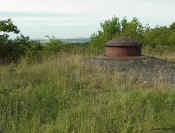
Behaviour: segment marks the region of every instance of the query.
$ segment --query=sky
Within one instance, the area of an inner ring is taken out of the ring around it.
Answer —
[[[164,25],[169,25],[173,22],[175,22],[175,14],[174,16],[175,8],[175,0],[2,0],[0,6],[0,20],[4,19],[11,18],[13,22],[17,25],[20,30],[22,34],[29,36],[32,38],[44,38],[47,36],[54,36],[57,38],[69,38],[90,37],[91,34],[98,31],[100,28],[100,23],[107,19],[109,19],[114,15],[118,17],[122,18],[126,16],[129,20],[133,17],[137,17],[143,24],[150,24],[151,26]]]

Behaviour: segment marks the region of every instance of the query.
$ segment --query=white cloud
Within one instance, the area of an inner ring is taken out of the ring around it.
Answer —
[[[44,11],[45,12],[51,12],[68,13],[72,13],[85,12],[90,10],[93,9],[93,6],[91,6],[92,2],[92,0],[88,1],[76,0],[28,0],[30,1],[24,0],[5,0],[7,1],[2,1],[0,7],[0,11],[19,11],[40,12]]]
[[[121,17],[127,16],[128,18],[134,17],[138,17],[142,22],[146,24],[157,25],[166,25],[172,23],[175,19],[174,13],[175,11],[174,4],[175,6],[175,0],[2,0],[0,6],[0,19],[10,17],[19,27],[23,32],[32,36],[41,36],[45,34],[52,34],[52,33],[61,37],[78,36],[87,36],[91,33],[96,31],[99,26],[99,23],[105,19],[110,18],[115,15]],[[12,13],[13,11],[13,15],[9,15],[7,12]],[[17,14],[22,12],[22,15]],[[43,31],[44,27],[46,29]]]
[[[91,13],[107,15],[116,14],[128,16],[132,15],[133,16],[148,16],[173,15],[173,12],[175,12],[175,7],[174,9],[175,1],[173,0],[2,0],[1,3],[0,7],[0,11],[11,11],[32,12],[47,12],[68,13]]]

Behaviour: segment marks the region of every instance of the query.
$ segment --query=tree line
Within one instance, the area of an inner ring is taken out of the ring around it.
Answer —
[[[112,38],[124,36],[122,37],[129,37],[137,40],[141,43],[142,43],[144,47],[149,47],[153,48],[175,46],[175,22],[174,22],[169,26],[157,26],[153,28],[150,27],[149,24],[143,25],[137,18],[133,18],[130,22],[125,16],[124,18],[120,20],[118,17],[115,16],[111,19],[107,20],[100,24],[101,30],[100,30],[92,35],[91,38],[90,44],[92,48],[104,48],[104,43],[112,39]]]
[[[143,25],[137,18],[133,18],[133,19],[129,21],[126,17],[119,19],[119,18],[115,16],[108,20],[106,20],[100,24],[101,30],[97,31],[97,32],[92,34],[90,38],[90,42],[86,45],[80,45],[70,44],[68,45],[57,39],[52,37],[52,38],[48,37],[49,41],[44,44],[39,43],[41,42],[31,40],[30,37],[22,35],[19,30],[17,26],[13,23],[11,19],[4,20],[0,20],[0,63],[3,62],[16,62],[22,57],[39,58],[44,55],[48,55],[57,53],[61,51],[61,50],[71,52],[72,48],[83,47],[85,47],[92,50],[95,49],[100,50],[104,49],[104,44],[108,41],[114,38],[123,36],[126,37],[130,37],[137,40],[141,43],[142,43],[144,47],[157,48],[170,48],[175,47],[175,22],[168,26],[157,26],[152,28],[147,24],[148,25]],[[18,36],[14,39],[10,39],[10,34],[8,33],[13,33],[17,35]]]

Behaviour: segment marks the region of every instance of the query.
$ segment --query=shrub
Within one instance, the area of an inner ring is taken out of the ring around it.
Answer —
[[[44,44],[44,49],[47,54],[49,53],[49,54],[53,53],[54,54],[60,51],[62,46],[63,46],[63,42],[59,40],[54,37],[50,38],[52,37],[48,37],[49,41]]]

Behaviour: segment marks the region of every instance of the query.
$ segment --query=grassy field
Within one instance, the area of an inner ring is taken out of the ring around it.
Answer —
[[[0,133],[155,133],[175,133],[175,85],[169,85],[157,82],[151,86],[144,84],[144,82],[137,82],[132,79],[132,77],[125,78],[121,76],[119,72],[115,71],[106,71],[96,65],[88,65],[82,62],[90,56],[82,53],[81,49],[76,52],[70,53],[63,53],[45,59],[41,62],[32,64],[28,64],[26,59],[22,60],[20,64],[13,64],[2,66],[0,66]],[[144,53],[148,55],[154,55],[171,61],[175,61],[175,56],[173,52],[165,54],[154,54],[148,50],[144,50]]]

